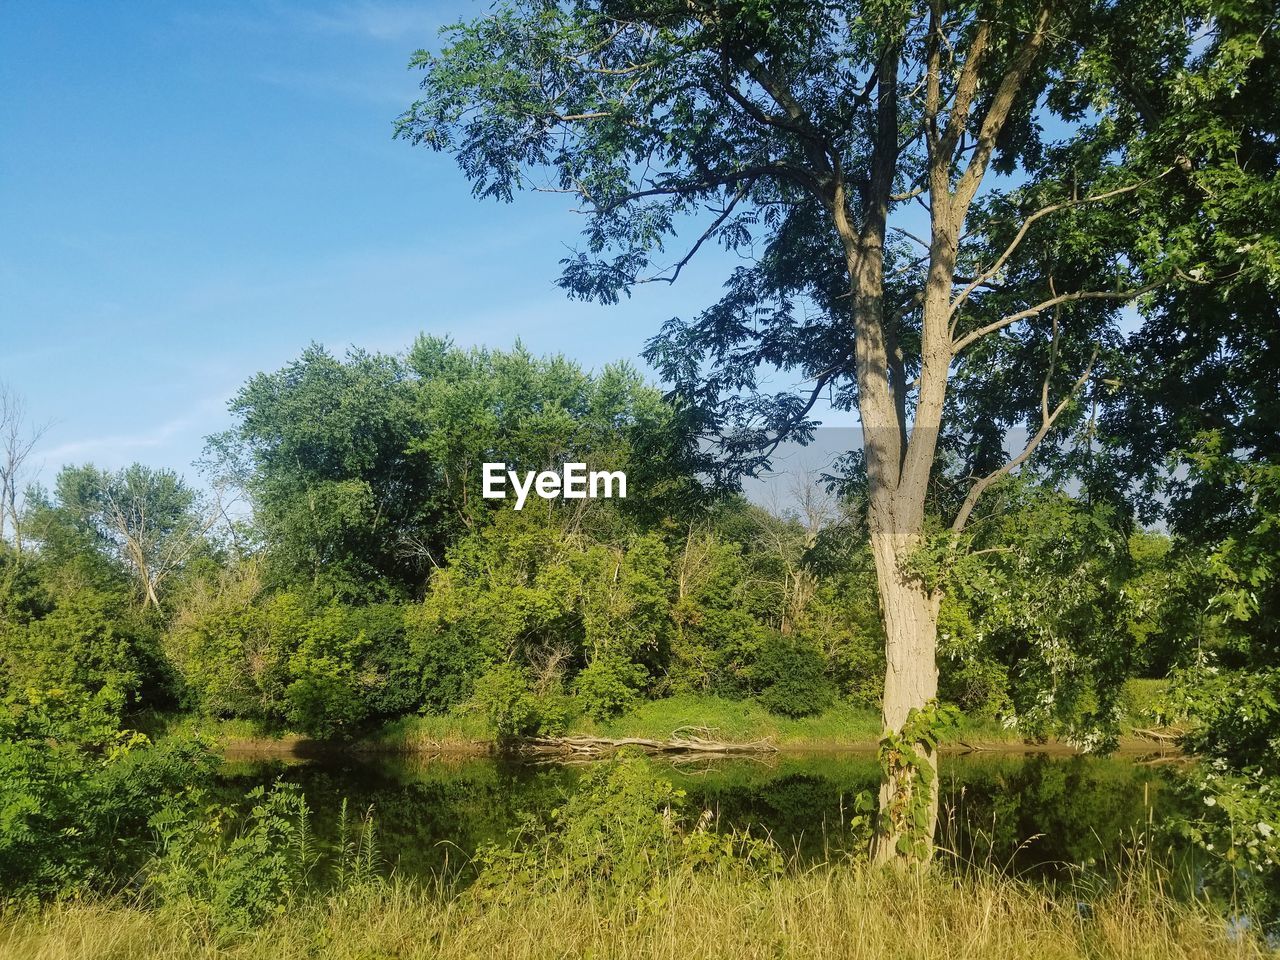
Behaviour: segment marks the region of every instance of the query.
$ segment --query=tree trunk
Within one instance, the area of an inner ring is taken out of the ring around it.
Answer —
[[[886,669],[882,713],[885,732],[900,733],[913,710],[923,710],[937,695],[936,632],[940,595],[905,573],[901,564],[919,537],[891,529],[876,530],[873,520],[872,543],[886,637]],[[876,863],[902,859],[926,860],[931,856],[938,810],[937,757],[924,743],[909,744],[921,762],[911,765],[895,751],[885,751],[879,797],[879,818],[871,852]],[[924,804],[923,821],[914,814],[918,804]]]

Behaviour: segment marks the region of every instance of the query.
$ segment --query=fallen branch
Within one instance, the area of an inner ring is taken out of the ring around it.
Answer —
[[[669,740],[641,738],[612,738],[582,735],[530,738],[521,742],[519,748],[521,752],[542,755],[558,755],[585,758],[604,757],[625,748],[634,748],[648,754],[664,754],[705,756],[718,755],[746,755],[777,752],[777,747],[768,739],[739,743],[721,741],[686,732],[689,728],[675,730]]]
[[[1134,736],[1145,739],[1153,740],[1162,743],[1174,743],[1184,735],[1185,731],[1176,729],[1162,730],[1147,728],[1134,728],[1132,732]]]

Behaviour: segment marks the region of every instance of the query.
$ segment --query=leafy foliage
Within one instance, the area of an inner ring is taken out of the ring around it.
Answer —
[[[167,796],[180,794],[188,785],[200,783],[211,771],[215,759],[203,746],[190,740],[170,739],[156,747],[140,734],[118,728],[118,702],[106,691],[93,697],[52,691],[0,707],[0,886],[4,899],[73,895],[96,886],[101,890],[126,881],[150,856],[147,819],[164,805]]]
[[[1280,596],[1273,570],[1280,551],[1280,470],[1274,464],[1241,462],[1223,451],[1218,437],[1206,436],[1193,452],[1192,465],[1199,480],[1226,487],[1236,508],[1218,518],[1227,535],[1213,545],[1198,572],[1209,593],[1207,627],[1196,646],[1173,675],[1169,696],[1170,712],[1187,726],[1183,742],[1210,760],[1195,776],[1189,790],[1204,802],[1197,815],[1174,825],[1175,832],[1197,844],[1206,855],[1212,892],[1222,900],[1240,902],[1274,930],[1280,922],[1280,851],[1276,839],[1280,824],[1280,735],[1280,646],[1277,642],[1275,615]]]
[[[522,738],[543,735],[552,735],[559,732],[565,718],[533,691],[527,672],[512,663],[496,665],[477,680],[474,697],[476,702],[483,710],[500,745],[507,746]]]
[[[957,722],[959,715],[957,708],[932,701],[922,710],[912,709],[900,730],[887,729],[882,736],[877,753],[886,783],[893,786],[890,803],[882,805],[878,813],[880,827],[876,835],[878,842],[892,842],[897,854],[909,862],[927,863],[932,853],[933,837],[932,810],[937,805],[937,763],[934,755],[940,740]]]
[[[1059,493],[1011,481],[996,495],[947,573],[949,590],[940,624],[940,651],[960,668],[947,682],[965,685],[955,694],[966,707],[1001,711],[1027,733],[1042,736],[1061,728],[1081,742],[1097,747],[1114,741],[1120,722],[1119,698],[1132,666],[1132,641],[1126,630],[1134,602],[1126,587],[1131,571],[1126,529],[1107,505],[1090,506]],[[939,548],[944,558],[953,556],[957,546],[945,539]]]
[[[640,901],[668,874],[712,870],[756,878],[780,872],[782,862],[780,853],[770,842],[742,833],[717,834],[711,830],[709,810],[694,818],[683,791],[655,773],[644,757],[623,754],[592,769],[579,783],[573,795],[551,815],[550,822],[532,822],[507,845],[491,844],[477,852],[478,894],[486,898],[519,897],[568,885],[588,887],[605,895]]]
[[[199,794],[167,806],[152,817],[152,825],[158,834],[160,851],[148,870],[147,889],[161,903],[198,917],[206,916],[214,926],[232,931],[250,929],[270,916],[281,914],[306,886],[319,859],[310,825],[310,811],[303,796],[295,790],[280,785],[269,790],[258,786],[247,795],[248,811],[239,817],[234,809],[215,804],[200,805]]]
[[[764,706],[775,713],[796,717],[818,714],[832,703],[834,690],[827,676],[827,665],[818,650],[803,641],[771,633],[766,637],[753,670],[753,680],[759,691],[758,698]]]
[[[240,425],[210,441],[210,454],[222,472],[249,489],[275,581],[347,600],[404,599],[420,595],[429,573],[459,536],[482,523],[492,507],[481,495],[481,463],[503,461],[512,469],[540,469],[574,459],[598,469],[623,469],[652,493],[635,510],[642,512],[684,500],[696,489],[683,467],[688,459],[670,408],[625,365],[612,366],[593,376],[562,357],[536,358],[518,345],[510,352],[459,349],[444,338],[419,337],[405,358],[355,351],[342,361],[314,345],[285,369],[251,379],[231,405]]]

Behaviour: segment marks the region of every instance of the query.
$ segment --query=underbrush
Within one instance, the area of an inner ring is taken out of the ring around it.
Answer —
[[[530,816],[505,842],[491,844],[427,882],[410,882],[383,871],[370,815],[349,817],[344,806],[337,844],[315,845],[305,799],[285,787],[251,793],[248,812],[196,805],[155,817],[161,847],[134,891],[96,900],[89,894],[0,913],[0,956],[17,960],[257,958],[476,958],[499,957],[900,958],[1188,960],[1265,957],[1266,950],[1245,922],[1204,901],[1174,897],[1172,878],[1150,855],[1135,856],[1113,873],[1074,874],[1054,885],[1017,879],[988,864],[875,868],[858,856],[805,867],[763,836],[714,830],[713,819],[642,757],[625,754],[593,768],[561,806],[542,818]]]

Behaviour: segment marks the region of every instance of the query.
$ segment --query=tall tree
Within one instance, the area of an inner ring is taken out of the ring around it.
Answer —
[[[52,504],[39,497],[35,512],[37,533],[50,545],[69,535],[86,550],[97,551],[132,578],[143,607],[159,609],[163,591],[175,574],[209,545],[206,536],[223,515],[220,506],[209,507],[175,472],[135,463],[114,473],[89,465],[63,467],[56,479]]]
[[[507,0],[485,17],[452,27],[440,53],[418,52],[425,94],[400,120],[401,136],[455,155],[478,195],[506,200],[525,187],[569,193],[587,214],[585,250],[566,260],[562,283],[572,295],[612,302],[644,282],[674,281],[697,252],[717,242],[748,261],[732,273],[723,299],[691,322],[671,321],[647,352],[727,453],[747,468],[762,463],[784,437],[808,437],[820,398],[859,412],[871,534],[886,640],[884,722],[889,732],[907,729],[908,775],[885,775],[876,857],[928,857],[936,818],[935,762],[922,721],[937,691],[936,624],[944,581],[919,575],[915,559],[939,511],[950,542],[959,544],[984,492],[1024,464],[1053,431],[1082,416],[1078,398],[1118,344],[1116,311],[1169,281],[1207,278],[1186,237],[1152,211],[1162,182],[1196,169],[1197,142],[1154,135],[1142,103],[1160,101],[1184,112],[1258,56],[1269,18],[1266,3],[1234,4],[1225,20],[1215,3],[899,0],[858,4],[699,0]],[[758,367],[793,371],[801,383],[780,393],[765,393]],[[688,224],[693,238],[674,255],[664,245]],[[1027,430],[1013,456],[1004,453],[1009,427]]]
[[[49,425],[31,422],[24,397],[6,385],[0,382],[0,541],[4,540],[10,530],[15,546],[22,548],[22,517],[19,502],[20,489],[31,453],[47,431]]]
[[[634,471],[634,479],[664,493],[650,502],[688,501],[695,484],[686,461],[687,437],[673,428],[671,407],[628,366],[613,364],[594,374],[561,357],[535,357],[519,344],[509,351],[458,348],[447,339],[422,336],[403,357],[353,351],[343,360],[314,345],[282,370],[253,376],[231,403],[237,427],[209,441],[220,471],[238,473],[254,502],[256,520],[267,541],[269,568],[276,580],[366,601],[381,592],[397,599],[421,593],[432,569],[443,562],[447,548],[494,507],[482,497],[482,463],[501,460],[514,469],[544,469],[567,460]]]

